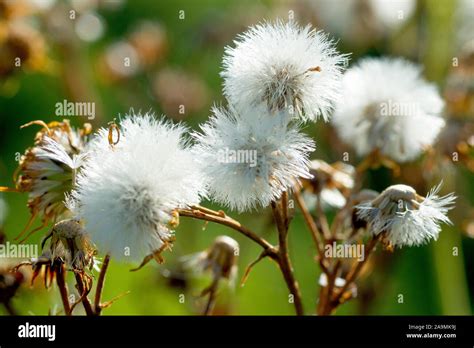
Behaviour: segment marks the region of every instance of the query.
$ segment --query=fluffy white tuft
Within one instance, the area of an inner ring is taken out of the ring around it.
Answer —
[[[403,162],[415,159],[424,149],[435,141],[446,122],[440,117],[444,104],[435,86],[427,82],[422,78],[420,68],[414,64],[403,59],[383,58],[379,59],[367,58],[346,72],[343,79],[343,92],[344,98],[339,102],[332,120],[341,138],[347,143],[354,147],[358,155],[363,156],[377,149],[383,154],[399,162]]]
[[[292,22],[284,23],[278,21],[274,23],[265,23],[252,27],[246,32],[242,34],[234,41],[235,47],[226,47],[223,62],[224,69],[221,75],[224,79],[224,92],[230,103],[239,108],[245,108],[265,104],[271,112],[286,110],[303,120],[315,121],[320,117],[327,121],[340,91],[340,80],[343,66],[347,60],[347,56],[338,53],[333,42],[324,32],[313,30],[310,25],[303,28]]]
[[[295,125],[289,125],[287,115],[279,114],[269,117],[265,109],[253,108],[246,111],[244,116],[231,109],[227,110],[220,108],[214,107],[211,119],[205,124],[201,126],[202,133],[194,133],[197,143],[194,148],[195,155],[202,161],[203,170],[208,182],[210,195],[214,200],[240,212],[253,209],[259,206],[266,207],[274,200],[279,198],[283,192],[292,187],[299,177],[307,178],[311,177],[308,170],[308,154],[314,150],[314,142],[304,135],[300,133]]]
[[[446,214],[452,208],[456,198],[453,193],[440,197],[438,195],[441,185],[440,183],[437,187],[433,188],[425,198],[418,196],[413,188],[405,185],[397,185],[391,186],[384,191],[374,200],[357,206],[359,217],[368,222],[372,233],[376,235],[383,232],[387,232],[387,239],[392,245],[400,247],[405,246],[417,246],[422,245],[428,242],[432,239],[437,240],[441,228],[440,223],[452,224]]]
[[[171,241],[173,232],[170,226],[174,209],[198,203],[203,192],[203,185],[198,165],[190,151],[184,135],[188,130],[181,125],[173,125],[169,122],[155,119],[151,114],[126,117],[120,124],[120,141],[113,148],[108,141],[108,129],[101,129],[91,141],[88,156],[81,172],[77,179],[77,188],[72,194],[75,202],[68,201],[68,206],[73,208],[79,217],[84,220],[86,229],[95,243],[105,252],[110,252],[115,258],[125,258],[125,251],[129,248],[131,260],[139,260],[159,249]]]

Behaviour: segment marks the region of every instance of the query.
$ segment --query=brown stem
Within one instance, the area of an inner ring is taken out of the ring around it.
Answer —
[[[277,252],[274,246],[264,239],[252,231],[247,228],[243,226],[237,221],[222,213],[222,214],[216,212],[210,213],[211,210],[207,208],[198,207],[194,207],[190,209],[179,209],[179,215],[207,221],[218,223],[224,225],[233,229],[239,232],[252,240],[261,246],[268,254],[272,259],[276,260],[277,256]]]
[[[211,209],[202,206],[196,205],[195,206],[191,206],[191,210],[192,209],[198,210],[210,215],[222,217],[226,217],[226,213],[221,210],[219,211],[215,211]]]
[[[303,199],[299,191],[295,188],[294,196],[300,209],[303,214],[304,219],[310,231],[320,259],[324,259],[324,255],[321,241],[320,239],[321,233],[318,228]]]
[[[87,316],[93,316],[94,314],[91,304],[86,294],[86,290],[84,287],[83,279],[81,275],[81,274],[75,272],[75,275],[77,287],[79,293],[82,299],[83,306],[85,310]]]
[[[331,298],[323,314],[326,315],[331,314],[341,303],[342,305],[341,299],[346,292],[352,284],[357,278],[364,266],[368,260],[370,255],[374,249],[377,243],[382,237],[383,234],[381,233],[371,239],[367,245],[365,253],[365,258],[361,261],[356,261],[352,268],[346,277],[344,286],[336,293],[335,293],[333,297],[331,293]]]
[[[288,228],[289,224],[288,211],[288,199],[287,192],[284,192],[280,201],[278,202],[272,202],[272,208],[278,232],[279,241],[278,258],[279,265],[288,289],[293,296],[295,309],[297,315],[304,315],[304,311],[302,303],[301,294],[298,283],[294,276],[294,271],[289,257],[288,246]]]
[[[327,279],[327,286],[321,288],[320,298],[319,305],[317,311],[318,315],[324,315],[327,311],[330,304],[332,295],[334,290],[335,284],[340,268],[342,264],[341,260],[337,260],[336,264],[331,271],[326,273]]]
[[[313,217],[309,211],[298,189],[295,189],[294,194],[298,205],[300,209],[303,214],[304,219],[310,231],[315,245],[317,250],[319,262],[321,268],[323,273],[329,278],[330,274],[328,267],[325,262],[327,261],[324,256],[323,241],[321,241],[321,237],[324,241],[324,236],[318,227]],[[327,300],[327,290],[324,286],[320,289],[319,300],[316,310],[319,313],[321,309],[325,307],[325,303]]]
[[[213,310],[216,299],[217,292],[217,288],[219,281],[220,277],[215,277],[211,285],[203,291],[202,295],[209,294],[208,300],[205,309],[203,313],[203,315],[208,316],[212,314],[212,310]]]
[[[65,315],[70,317],[71,313],[71,307],[69,301],[68,291],[66,283],[65,270],[65,266],[61,265],[57,273],[56,274],[56,281],[61,297],[62,302],[64,309]]]
[[[188,209],[181,209],[178,211],[179,215],[221,224],[231,228],[239,232],[252,240],[258,244],[264,249],[265,255],[277,262],[289,289],[294,298],[295,309],[298,315],[304,315],[301,298],[298,284],[294,277],[290,260],[288,255],[287,240],[287,234],[289,222],[288,211],[288,205],[286,202],[286,207],[282,209],[285,215],[282,219],[279,214],[275,216],[278,220],[277,225],[279,229],[279,249],[272,245],[266,240],[228,216],[223,211],[216,212],[208,208],[198,206],[194,206]],[[286,195],[282,200],[287,202],[288,197]]]
[[[317,219],[321,228],[324,237],[326,241],[331,239],[333,237],[332,236],[326,216],[323,211],[322,206],[321,200],[321,196],[319,193],[317,196],[317,201],[316,205],[317,211]]]
[[[211,291],[209,294],[209,296],[207,304],[204,312],[203,315],[207,316],[211,315],[214,305],[216,296],[216,292],[215,291]]]
[[[348,212],[351,207],[351,202],[349,198],[347,198],[347,201],[344,207],[343,207],[337,212],[335,217],[331,226],[331,235],[334,237],[338,236],[343,225],[344,220],[347,215]]]
[[[17,314],[13,307],[9,301],[5,301],[7,302],[3,302],[3,304],[9,315],[14,316],[18,315]]]
[[[100,315],[102,309],[101,304],[101,299],[104,283],[107,270],[109,265],[110,260],[110,256],[111,255],[107,254],[104,259],[99,276],[97,285],[96,289],[94,305],[96,315]]]

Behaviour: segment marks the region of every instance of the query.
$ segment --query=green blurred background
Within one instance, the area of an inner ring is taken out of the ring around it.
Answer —
[[[20,126],[32,120],[40,119],[48,122],[62,119],[55,115],[55,104],[64,100],[95,102],[97,117],[90,121],[81,117],[71,117],[72,124],[77,126],[91,121],[95,129],[117,117],[128,113],[130,109],[163,113],[176,120],[183,120],[194,128],[208,117],[211,104],[225,103],[221,89],[222,81],[219,75],[224,47],[248,26],[269,19],[293,17],[303,25],[311,23],[337,39],[340,51],[352,54],[352,63],[364,56],[392,55],[403,56],[424,65],[426,78],[436,82],[442,92],[452,68],[452,60],[473,37],[474,1],[393,1],[391,6],[384,1],[253,1],[194,0],[74,1],[15,1],[10,6],[34,3],[33,9],[12,19],[4,17],[2,21],[21,20],[37,32],[28,39],[39,44],[27,49],[25,66],[11,70],[4,68],[0,77],[0,185],[13,186],[11,176],[18,164],[17,159],[32,143],[38,128],[32,127],[20,130]],[[340,308],[336,314],[465,314],[470,315],[473,309],[474,271],[474,241],[469,235],[472,231],[474,182],[471,170],[459,166],[444,176],[447,187],[461,196],[453,216],[454,226],[443,229],[440,240],[423,247],[397,250],[393,253],[380,253],[372,262],[369,274],[362,280],[358,298]],[[261,249],[232,230],[221,226],[183,219],[176,233],[177,240],[173,251],[165,253],[166,264],[160,265],[151,263],[138,272],[128,272],[134,265],[112,262],[104,292],[105,301],[127,291],[131,292],[103,311],[104,315],[198,314],[201,310],[195,298],[202,286],[188,279],[180,272],[178,258],[205,249],[217,235],[228,234],[240,243],[239,280],[246,265],[258,256]],[[279,270],[273,262],[264,259],[254,269],[244,287],[221,293],[216,312],[224,314],[260,315],[282,315],[295,313],[287,298],[288,292]],[[297,211],[290,229],[290,254],[303,295],[306,313],[314,313],[318,291],[319,270],[314,258],[314,245],[300,215]],[[22,286],[12,303],[20,314],[44,314],[62,308],[57,289],[45,290],[39,281],[32,287]],[[2,194],[8,206],[4,230],[9,241],[20,232],[29,218],[26,194]],[[317,141],[318,147],[313,156],[330,162],[340,160],[341,144],[334,144],[330,126],[319,123],[305,128]],[[276,243],[276,233],[271,223],[271,211],[237,216],[243,223]],[[379,190],[402,179],[394,179],[386,169],[369,172],[366,186]],[[123,70],[118,63],[124,56],[131,57],[131,68]],[[420,174],[421,162],[415,162],[407,172]],[[29,242],[39,242],[46,229],[31,238]],[[459,247],[459,256],[452,256],[452,247]],[[71,9],[75,10],[75,19],[68,18]],[[180,303],[179,294],[185,294],[185,303]],[[185,113],[180,113],[179,105],[184,105]],[[403,294],[403,303],[399,303],[399,294]]]

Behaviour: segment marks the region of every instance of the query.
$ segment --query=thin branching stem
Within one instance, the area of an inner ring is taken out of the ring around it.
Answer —
[[[346,277],[344,286],[334,294],[331,294],[331,298],[328,303],[322,314],[327,315],[331,314],[338,306],[345,301],[342,301],[344,294],[348,291],[349,287],[353,284],[359,275],[374,249],[377,244],[382,238],[384,234],[379,234],[376,236],[372,237],[370,241],[369,241],[365,250],[365,258],[361,261],[356,261]]]
[[[279,257],[278,259],[281,271],[287,285],[288,289],[293,296],[293,301],[295,309],[297,315],[304,315],[304,311],[302,302],[302,298],[298,283],[294,275],[294,272],[289,255],[288,244],[288,229],[289,225],[288,208],[288,196],[287,192],[284,192],[279,202],[272,202],[272,208],[278,232],[279,247],[278,251]]]
[[[10,316],[16,316],[17,314],[10,301],[5,301],[7,302],[3,302],[3,304],[6,310]]]
[[[267,256],[277,262],[282,273],[289,290],[294,298],[295,311],[300,315],[304,314],[302,305],[301,296],[298,284],[293,275],[293,269],[288,254],[288,250],[287,237],[289,221],[288,210],[288,198],[287,196],[282,199],[286,202],[286,208],[282,209],[284,217],[278,211],[277,220],[277,225],[279,233],[279,246],[275,247],[263,238],[257,235],[256,233],[245,227],[239,222],[228,216],[222,211],[217,212],[207,208],[196,206],[186,209],[181,209],[178,211],[179,215],[216,223],[232,228],[252,240],[264,249],[264,256]]]
[[[70,316],[71,314],[71,307],[69,301],[68,291],[66,283],[66,279],[65,266],[61,265],[57,273],[56,274],[56,281],[60,294],[64,310],[66,316]]]
[[[303,199],[300,192],[295,188],[294,196],[298,205],[300,209],[303,214],[304,219],[310,231],[319,256],[322,260],[324,256],[323,249],[321,239],[322,235],[318,228]]]
[[[224,225],[233,229],[244,235],[258,244],[265,250],[272,259],[276,259],[277,252],[276,248],[263,238],[259,236],[255,233],[249,229],[241,225],[241,223],[226,215],[222,213],[216,212],[209,209],[198,206],[195,206],[189,209],[181,209],[178,211],[180,216],[184,216],[202,220],[207,221],[218,223]]]
[[[96,289],[94,305],[95,313],[96,315],[100,315],[102,309],[101,304],[101,298],[105,280],[106,273],[109,265],[110,260],[110,256],[111,255],[107,254],[104,259],[99,276],[97,285]]]
[[[316,205],[317,211],[317,221],[318,221],[322,231],[324,238],[326,241],[331,239],[332,238],[332,234],[329,227],[329,224],[322,208],[321,197],[320,193],[317,196],[317,201]]]
[[[74,272],[76,281],[77,289],[81,297],[81,301],[83,304],[83,306],[87,316],[92,316],[94,315],[94,311],[90,302],[87,296],[87,291],[89,291],[85,289],[82,275],[80,273]]]
[[[216,300],[217,290],[219,282],[220,277],[215,277],[211,285],[203,291],[202,295],[204,296],[204,295],[208,294],[208,300],[204,310],[203,315],[208,316],[212,314]]]

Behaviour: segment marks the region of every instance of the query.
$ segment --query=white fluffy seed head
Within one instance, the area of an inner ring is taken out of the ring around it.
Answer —
[[[347,143],[354,147],[358,155],[363,156],[377,149],[383,154],[399,162],[403,162],[415,159],[427,147],[433,144],[445,123],[441,116],[444,104],[435,86],[427,82],[422,78],[420,68],[414,64],[403,59],[385,58],[376,59],[368,57],[346,72],[343,78],[343,92],[344,98],[339,102],[332,120],[341,138]]]
[[[417,246],[425,244],[432,239],[437,240],[439,233],[441,230],[440,223],[452,224],[446,214],[453,206],[456,198],[453,193],[441,197],[437,196],[441,186],[440,184],[432,189],[426,197],[420,197],[412,187],[404,185],[398,185],[390,186],[385,190],[376,198],[369,202],[363,203],[357,206],[358,213],[358,217],[368,222],[371,233],[375,235],[382,233],[386,233],[386,239],[394,246]]]
[[[180,125],[174,125],[164,120],[157,120],[151,115],[128,116],[120,122],[120,141],[113,148],[108,141],[108,130],[102,128],[91,142],[87,159],[83,169],[77,179],[77,189],[73,192],[74,204],[68,203],[85,222],[85,228],[93,240],[103,252],[110,252],[115,258],[125,258],[129,255],[131,260],[140,260],[170,242],[173,234],[171,227],[175,219],[173,211],[177,208],[199,203],[203,190],[203,184],[198,164],[195,160],[184,137],[187,129]]]
[[[278,114],[270,117],[264,108],[253,108],[239,113],[232,109],[226,109],[214,107],[211,119],[201,127],[202,132],[193,134],[197,142],[194,148],[195,155],[202,161],[203,172],[207,178],[210,195],[214,200],[240,212],[254,209],[258,206],[266,207],[274,200],[279,198],[283,192],[291,188],[299,177],[306,178],[310,177],[308,169],[308,154],[314,150],[314,142],[299,131],[296,125],[288,124],[288,115]]]
[[[320,117],[327,121],[332,110],[335,102],[339,96],[341,71],[347,60],[347,56],[338,53],[333,42],[323,32],[314,30],[309,25],[303,28],[292,22],[285,23],[278,21],[274,23],[265,23],[252,27],[246,32],[242,34],[234,41],[235,47],[226,47],[223,63],[224,69],[221,75],[224,79],[224,92],[230,103],[239,108],[253,107],[262,104],[266,105],[271,113],[287,110],[298,119],[315,121]]]

